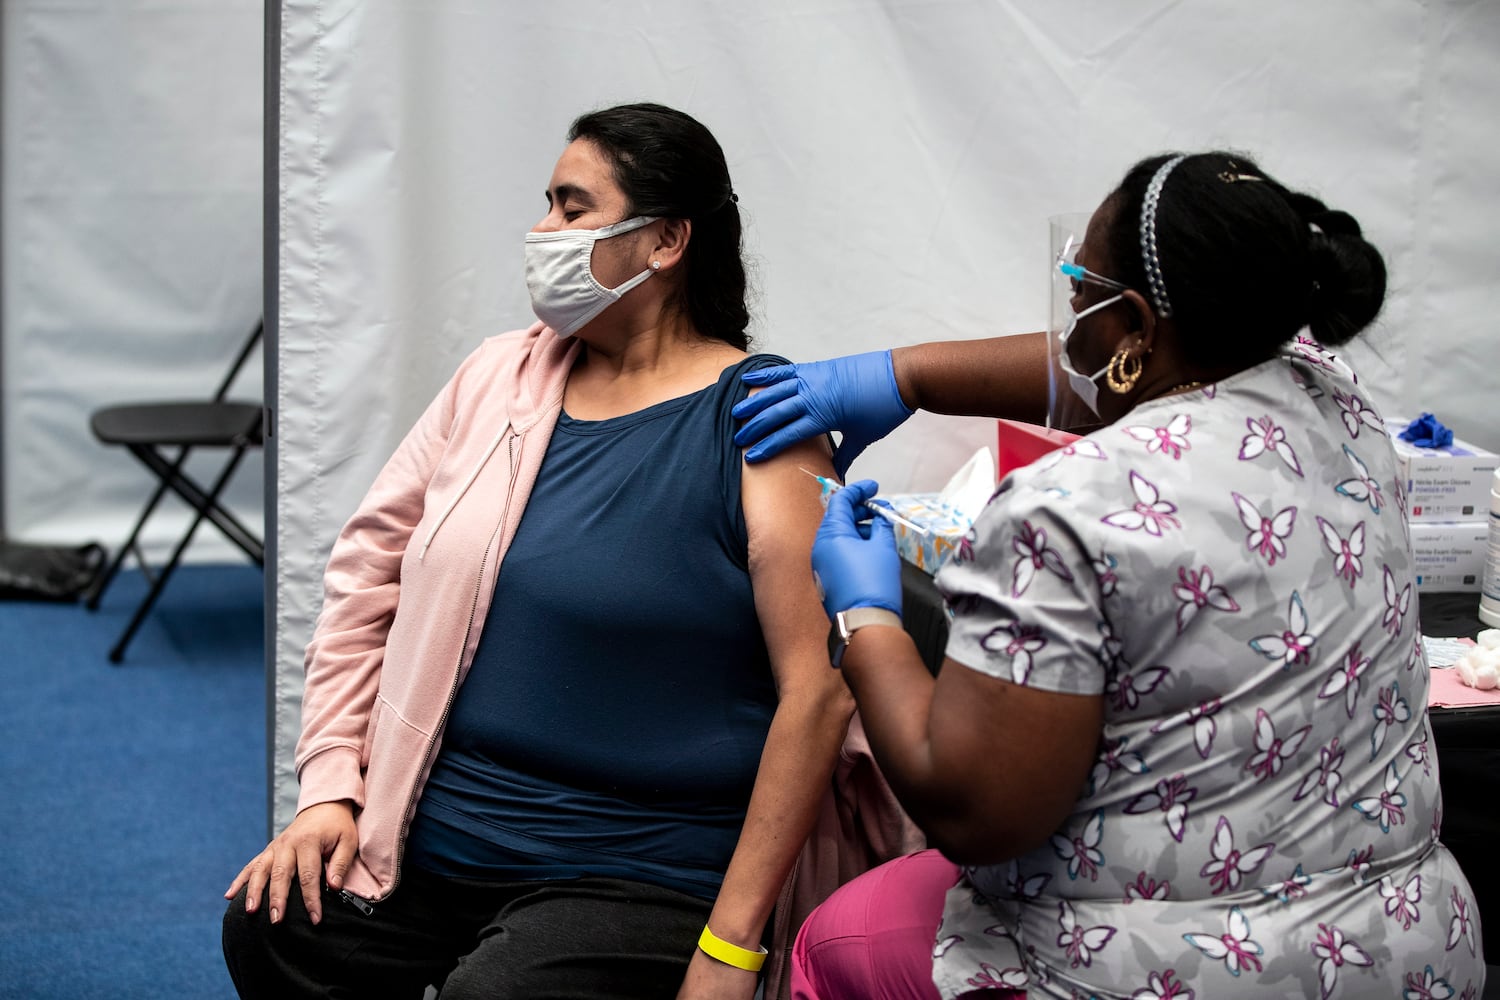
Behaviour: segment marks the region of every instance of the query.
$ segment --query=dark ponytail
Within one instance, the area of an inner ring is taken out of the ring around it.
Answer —
[[[742,257],[742,225],[722,148],[702,123],[683,113],[657,104],[631,104],[588,113],[575,120],[568,134],[569,141],[584,139],[596,144],[612,160],[615,178],[630,203],[630,214],[691,220],[692,231],[685,254],[680,294],[675,304],[700,334],[747,350],[749,313],[746,303],[747,280]]]
[[[1293,195],[1293,199],[1311,228],[1309,248],[1312,283],[1309,324],[1311,335],[1322,344],[1336,346],[1347,343],[1375,320],[1384,299],[1387,277],[1383,258],[1375,247],[1364,239],[1357,221],[1347,213],[1329,210],[1315,199],[1305,195]]]
[[[1220,151],[1186,156],[1168,174],[1160,190],[1154,218],[1158,266],[1187,360],[1209,368],[1240,370],[1270,358],[1303,328],[1325,346],[1343,345],[1371,324],[1378,314],[1386,292],[1386,269],[1379,251],[1363,237],[1357,221],[1348,213],[1332,210],[1314,196],[1288,190],[1244,155]],[[1157,156],[1134,165],[1112,197],[1115,211],[1106,243],[1114,277],[1143,292],[1148,286],[1140,238],[1142,208],[1149,185],[1169,156]]]

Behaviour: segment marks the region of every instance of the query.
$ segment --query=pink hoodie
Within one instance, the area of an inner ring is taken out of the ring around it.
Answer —
[[[360,850],[344,881],[348,891],[371,900],[385,897],[399,878],[402,843],[455,694],[472,661],[502,559],[517,530],[561,408],[563,392],[578,344],[558,337],[538,323],[528,329],[490,338],[469,356],[388,461],[332,548],[325,576],[325,601],[306,654],[302,733],[295,756],[300,785],[299,810],[315,804],[346,799],[355,802]]]

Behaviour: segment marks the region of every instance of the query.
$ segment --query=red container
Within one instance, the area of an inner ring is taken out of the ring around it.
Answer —
[[[997,479],[1002,481],[1010,471],[1029,464],[1050,452],[1063,447],[1079,439],[1080,435],[1023,422],[1000,419],[998,423]]]

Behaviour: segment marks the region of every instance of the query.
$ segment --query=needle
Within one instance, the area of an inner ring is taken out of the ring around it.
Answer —
[[[890,523],[903,525],[912,531],[924,536],[930,534],[929,529],[897,514],[887,506],[880,505],[867,501],[865,505],[866,509]],[[817,480],[824,489],[831,493],[843,488],[841,484],[830,478],[819,475],[799,466],[800,470]]]

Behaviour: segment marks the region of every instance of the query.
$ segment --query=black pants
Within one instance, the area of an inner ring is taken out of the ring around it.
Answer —
[[[294,880],[283,920],[272,926],[264,900],[255,913],[245,914],[245,889],[230,904],[223,922],[223,946],[229,971],[241,998],[421,998],[428,985],[440,985],[442,999],[521,998],[528,1000],[598,1000],[602,998],[674,998],[711,907],[711,902],[672,890],[618,879],[588,878],[542,882],[481,883],[447,879],[408,868],[396,890],[368,915],[324,886],[321,923],[312,926]]]

